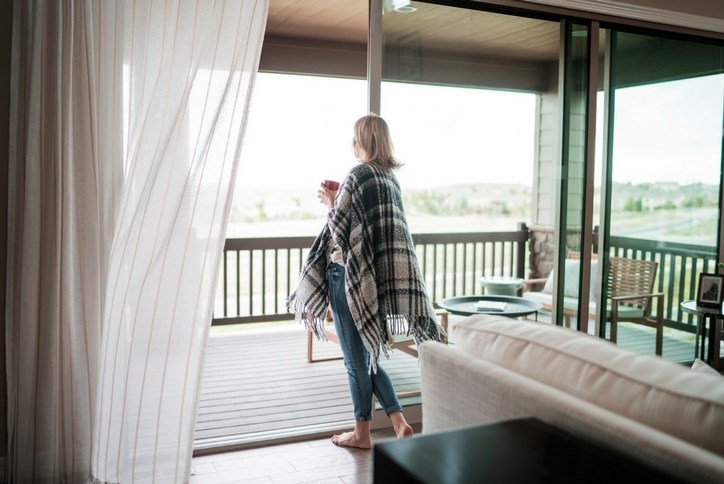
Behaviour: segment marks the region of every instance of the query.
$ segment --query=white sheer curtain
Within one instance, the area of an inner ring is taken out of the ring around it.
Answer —
[[[269,0],[167,0],[50,2],[18,0],[14,1],[12,83],[11,127],[8,295],[6,323],[8,373],[9,477],[14,482],[146,482],[180,482],[188,480],[198,391],[214,289],[253,78],[257,68]]]

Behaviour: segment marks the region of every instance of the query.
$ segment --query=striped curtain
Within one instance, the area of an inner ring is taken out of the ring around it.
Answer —
[[[16,0],[14,4],[12,77],[11,140],[6,345],[8,368],[8,481],[19,482],[186,482],[189,478],[197,400],[213,295],[253,81],[257,69],[269,0],[140,0],[47,2],[43,0]]]

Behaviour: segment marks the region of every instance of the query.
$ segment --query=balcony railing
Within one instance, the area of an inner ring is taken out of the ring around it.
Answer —
[[[284,237],[280,238],[261,238],[227,239],[225,244],[214,314],[213,325],[220,325],[283,320],[292,318],[286,307],[286,298],[297,286],[299,273],[313,241],[314,237]],[[492,276],[525,277],[526,272],[528,229],[522,225],[517,231],[446,234],[414,234],[413,238],[420,264],[432,302],[456,295],[481,293],[480,276]]]
[[[275,321],[293,319],[286,307],[286,298],[296,288],[300,271],[314,237],[281,237],[277,238],[226,239],[213,320],[214,325]],[[414,234],[413,239],[431,299],[436,302],[448,297],[483,293],[480,276],[526,277],[528,270],[529,231],[522,223],[517,231],[444,234]],[[679,312],[679,302],[695,298],[699,272],[714,272],[716,267],[716,252],[715,247],[619,237],[611,237],[611,255],[654,260],[659,263],[656,288],[665,294],[664,315],[665,326],[694,333],[693,317]]]
[[[716,247],[708,246],[670,242],[636,239],[624,237],[610,237],[611,256],[617,256],[649,260],[654,260],[658,262],[658,272],[655,284],[658,292],[664,293],[664,316],[665,326],[689,332],[695,332],[693,316],[680,313],[679,303],[686,300],[696,299],[696,295],[698,280],[698,274],[702,272],[716,272]]]

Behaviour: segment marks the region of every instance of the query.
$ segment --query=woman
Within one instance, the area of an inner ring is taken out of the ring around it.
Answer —
[[[389,376],[378,364],[380,352],[388,356],[386,346],[389,333],[413,335],[418,343],[428,339],[441,340],[441,331],[436,321],[435,312],[427,295],[405,217],[399,184],[393,172],[401,165],[394,159],[387,123],[374,113],[358,119],[354,127],[353,151],[360,163],[352,168],[337,191],[329,190],[323,183],[318,193],[321,200],[329,209],[327,223],[314,242],[301,273],[299,287],[289,298],[289,309],[323,340],[326,309],[331,307],[336,331],[344,357],[353,404],[355,422],[354,431],[332,436],[332,441],[337,445],[364,448],[371,448],[370,422],[372,417],[372,397],[373,393],[389,417],[398,438],[409,437],[414,432],[406,421]]]

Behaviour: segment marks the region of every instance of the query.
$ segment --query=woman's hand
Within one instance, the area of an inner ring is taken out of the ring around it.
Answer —
[[[318,197],[321,203],[325,204],[330,210],[334,207],[334,201],[338,190],[331,190],[324,185],[324,183],[320,183],[320,188],[317,193],[318,193]]]

